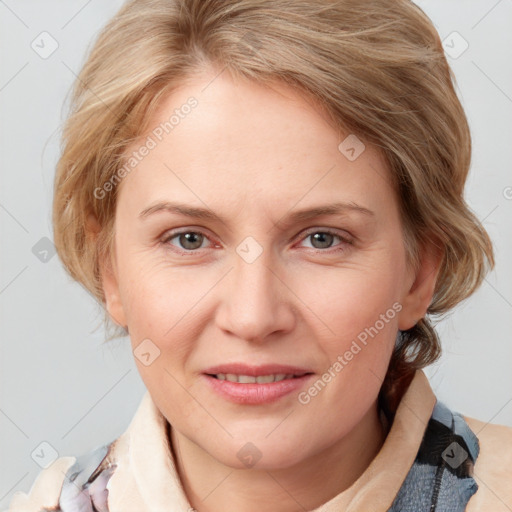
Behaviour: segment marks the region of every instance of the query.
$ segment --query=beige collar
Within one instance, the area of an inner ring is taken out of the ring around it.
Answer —
[[[154,404],[147,391],[127,430],[115,443],[110,458],[117,460],[118,468],[108,483],[109,495],[109,507],[112,512],[134,510],[144,511],[177,510],[192,510],[184,491],[170,450],[167,433],[167,421]],[[422,370],[418,370],[399,404],[393,423],[381,449],[366,470],[349,488],[318,508],[314,512],[376,512],[386,511],[391,505],[416,457],[428,422],[433,410],[436,400],[427,378]]]

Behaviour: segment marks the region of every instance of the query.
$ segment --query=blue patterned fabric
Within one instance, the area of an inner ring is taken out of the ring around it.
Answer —
[[[479,445],[478,438],[470,429],[461,414],[451,411],[441,402],[437,401],[426,429],[416,458],[388,512],[463,512],[470,498],[477,491],[478,486],[472,476],[474,464],[479,453]],[[109,451],[113,445],[112,442],[78,458],[66,473],[59,501],[59,508],[50,510],[44,508],[39,512],[108,512],[107,502],[108,492],[106,486],[117,465],[104,463]]]
[[[479,444],[477,436],[472,432],[461,414],[450,411],[442,402],[437,401],[432,414],[414,463],[388,512],[460,512],[464,511],[470,498],[478,490],[478,486],[472,475],[474,464],[479,453]]]

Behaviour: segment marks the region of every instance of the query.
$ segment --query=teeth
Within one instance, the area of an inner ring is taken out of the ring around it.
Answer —
[[[238,382],[241,383],[255,383],[257,382],[257,378],[252,376],[249,376],[241,375],[239,376],[238,377]]]
[[[279,374],[265,375],[256,377],[252,376],[231,374],[224,374],[220,373],[215,375],[217,379],[222,380],[226,380],[231,382],[244,383],[267,383],[278,382],[286,379],[290,379],[294,378],[294,374]]]
[[[273,375],[266,375],[262,376],[259,376],[256,378],[256,382],[259,383],[269,383],[274,382],[275,378],[275,376]]]

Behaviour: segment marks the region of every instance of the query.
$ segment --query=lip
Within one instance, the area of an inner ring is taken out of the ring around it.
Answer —
[[[296,392],[306,384],[315,374],[307,369],[293,366],[272,364],[268,365],[252,366],[241,363],[230,363],[208,368],[202,376],[211,389],[225,399],[237,404],[252,405],[258,405],[272,403],[291,393]],[[246,375],[255,377],[272,374],[294,374],[301,376],[270,383],[240,383],[220,380],[211,375],[229,373],[240,375]]]
[[[295,366],[274,364],[256,365],[248,365],[244,363],[229,363],[210,367],[202,372],[206,374],[217,374],[222,373],[226,374],[230,373],[232,374],[252,376],[256,377],[264,375],[275,374],[290,374],[301,375],[307,373],[314,373],[309,369]]]

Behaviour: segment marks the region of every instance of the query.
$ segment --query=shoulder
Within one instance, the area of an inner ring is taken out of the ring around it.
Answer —
[[[34,481],[28,493],[19,491],[14,494],[9,505],[9,510],[4,512],[38,512],[43,508],[51,509],[58,505],[59,496],[67,470],[75,463],[76,458],[71,456],[57,458],[48,468],[42,470]]]
[[[45,512],[66,510],[79,510],[85,512],[104,509],[107,497],[107,483],[116,466],[112,456],[116,441],[100,446],[93,450],[78,457],[61,457],[55,460],[50,466],[39,473],[28,493],[16,492],[12,498],[7,512]]]
[[[479,512],[483,510],[497,512],[510,512],[512,508],[512,428],[501,425],[492,424],[464,416],[460,413],[449,408],[443,402],[437,401],[425,430],[421,444],[415,460],[390,510],[394,512],[409,510],[421,511],[464,510],[468,512]]]
[[[480,452],[474,467],[474,478],[478,484],[479,490],[468,503],[467,512],[475,512],[481,510],[491,510],[495,512],[508,511],[512,510],[512,427],[496,424],[487,423],[477,419],[464,416],[464,420],[479,440]]]

